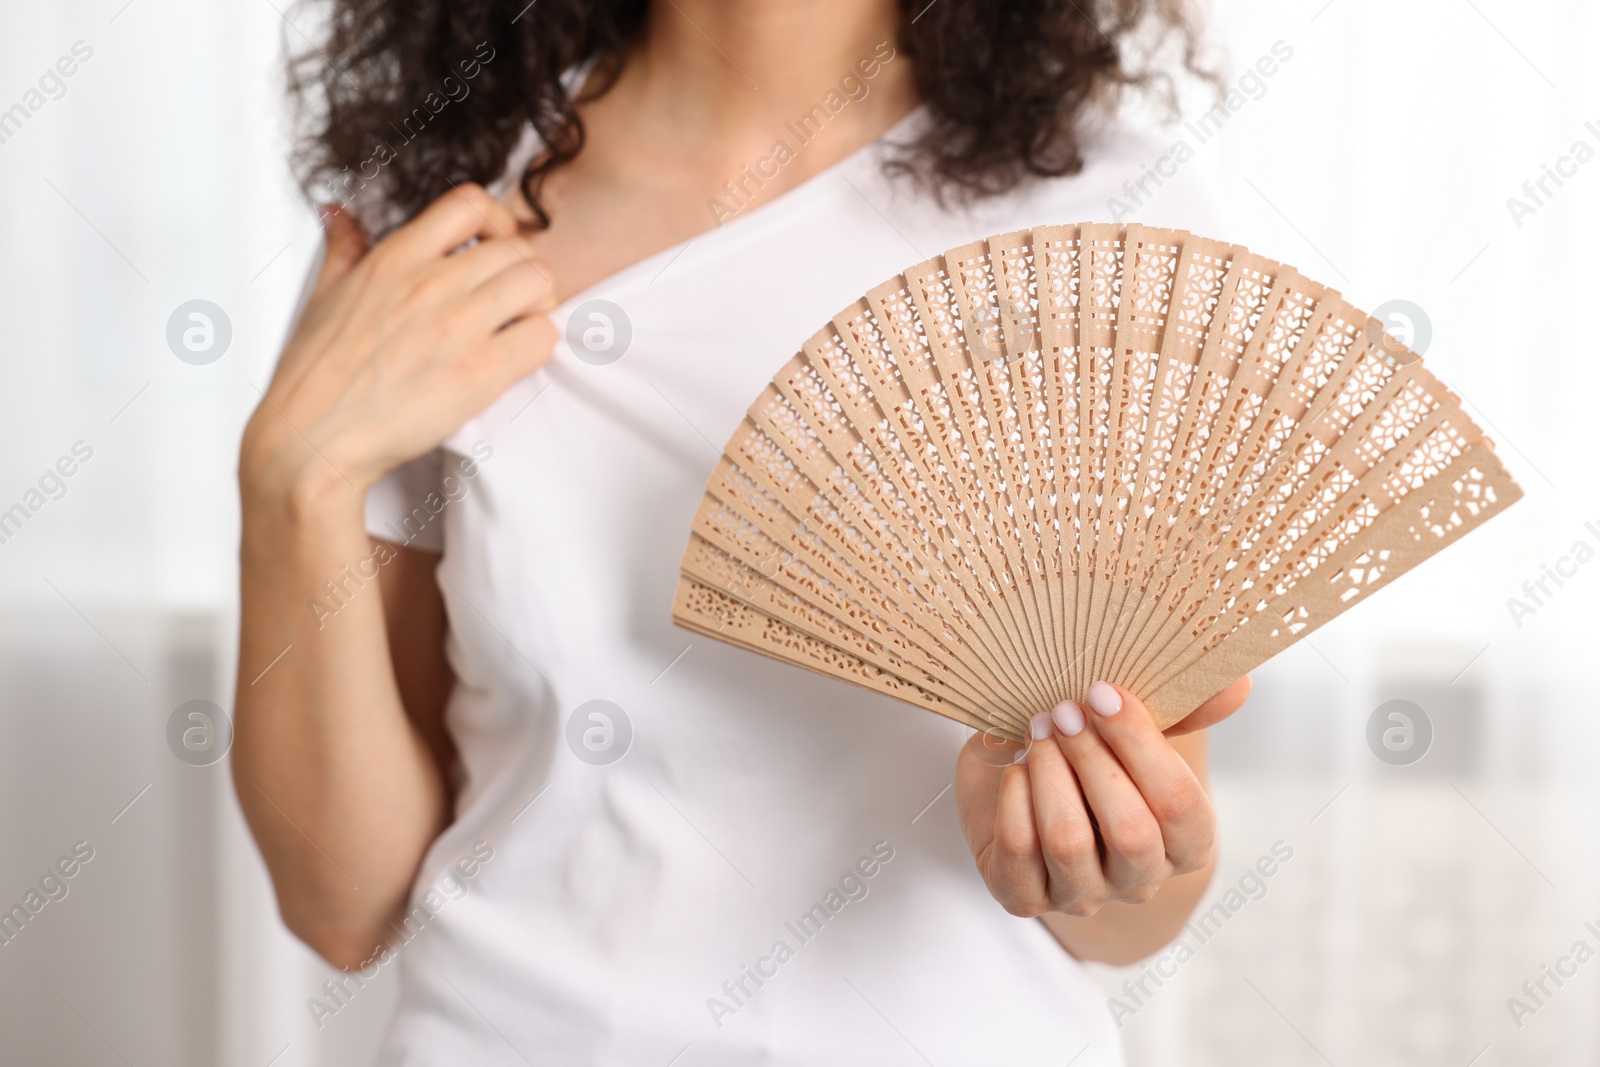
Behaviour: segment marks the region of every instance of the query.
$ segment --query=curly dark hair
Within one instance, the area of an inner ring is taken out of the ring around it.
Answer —
[[[288,75],[303,130],[294,152],[294,168],[307,197],[373,203],[384,219],[364,218],[377,233],[408,218],[455,183],[498,179],[529,123],[545,146],[520,177],[521,188],[541,227],[550,222],[539,196],[545,176],[581,152],[585,127],[561,74],[585,60],[596,64],[581,93],[590,100],[614,85],[626,46],[643,23],[649,0],[323,0],[305,0],[305,6],[326,10],[324,39],[289,57]],[[896,49],[913,60],[915,84],[931,120],[921,137],[888,165],[927,181],[939,196],[982,197],[1006,191],[1029,178],[1075,174],[1083,165],[1085,116],[1113,106],[1124,88],[1153,89],[1169,108],[1175,103],[1174,83],[1156,58],[1176,36],[1184,69],[1208,77],[1197,60],[1196,32],[1184,0],[903,0]]]

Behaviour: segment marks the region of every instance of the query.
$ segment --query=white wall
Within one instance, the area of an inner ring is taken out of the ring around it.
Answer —
[[[0,948],[0,1060],[41,1064],[107,1062],[264,1065],[289,1044],[278,1066],[361,1062],[369,1038],[388,992],[376,987],[318,1035],[304,1006],[326,971],[278,925],[261,863],[243,830],[223,763],[193,768],[173,758],[163,734],[170,711],[189,698],[230,702],[238,510],[233,475],[238,434],[268,376],[318,230],[287,179],[279,62],[286,25],[271,3],[216,4],[144,0],[41,5],[10,1],[0,15],[0,109],[18,101],[77,41],[89,57],[0,150],[0,317],[5,387],[0,390],[0,497],[7,508],[80,439],[94,454],[0,552],[4,629],[0,765],[0,899],[13,904],[75,840],[89,840],[97,855],[13,943]],[[166,321],[176,305],[199,297],[221,305],[233,325],[232,347],[210,366],[181,363],[166,346]],[[149,790],[113,824],[109,820],[148,784]]]

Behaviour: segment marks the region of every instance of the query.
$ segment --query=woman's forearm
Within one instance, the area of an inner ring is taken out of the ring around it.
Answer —
[[[375,570],[374,545],[363,529],[361,494],[341,480],[315,492],[245,494],[241,559],[242,620],[233,768],[238,797],[271,873],[283,917],[291,930],[335,964],[353,966],[371,954],[402,907],[421,855],[446,822],[446,794],[437,763],[405,711],[393,675],[378,580],[361,576]]]

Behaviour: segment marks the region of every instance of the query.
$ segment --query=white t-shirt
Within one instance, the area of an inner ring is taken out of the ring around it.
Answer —
[[[951,786],[956,753],[970,731],[919,709],[674,628],[669,612],[690,521],[722,446],[773,373],[833,314],[905,267],[971,239],[1039,224],[1105,221],[1164,146],[1116,129],[1101,135],[1082,175],[1034,184],[965,212],[941,209],[909,183],[882,176],[883,142],[863,149],[779,198],[621,271],[568,300],[552,314],[564,337],[548,366],[514,386],[427,458],[391,474],[368,495],[368,529],[383,539],[444,548],[439,580],[449,614],[448,655],[459,679],[446,714],[465,772],[454,821],[426,854],[398,959],[403,993],[379,1062],[389,1067],[539,1064],[604,1067],[822,1066],[930,1062],[946,1067],[1106,1067],[1123,1062],[1116,1028],[1088,975],[1039,922],[1011,917],[987,893],[957,825]],[[1194,177],[1181,173],[1150,193],[1136,220],[1208,233],[1212,216]],[[565,336],[578,311],[576,329],[600,344],[631,333],[621,357],[605,364],[577,359]],[[919,110],[887,135],[902,140],[925,118]]]

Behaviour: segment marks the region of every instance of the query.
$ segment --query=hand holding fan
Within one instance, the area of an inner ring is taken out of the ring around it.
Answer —
[[[1165,728],[1214,693],[1511,504],[1521,493],[1454,394],[1337,292],[1242,248],[1173,230],[1088,224],[1005,234],[950,250],[875,288],[814,335],[756,400],[721,456],[694,520],[672,614],[686,628],[846,680],[1020,743],[1030,718],[1106,679],[1139,694]]]

